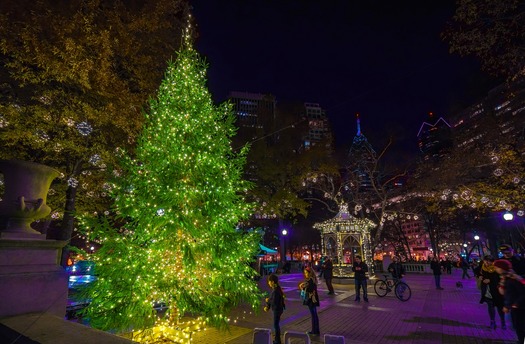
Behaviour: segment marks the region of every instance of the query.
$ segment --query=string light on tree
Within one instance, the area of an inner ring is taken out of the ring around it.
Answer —
[[[85,314],[96,328],[126,331],[154,328],[160,335],[176,342],[187,342],[189,334],[176,331],[177,324],[184,315],[200,316],[194,328],[204,328],[205,324],[225,328],[229,320],[226,314],[243,301],[256,308],[261,300],[261,295],[253,278],[256,273],[249,264],[258,253],[259,232],[242,232],[236,228],[240,221],[249,217],[253,206],[242,199],[249,185],[241,179],[245,159],[246,149],[237,154],[232,151],[230,139],[235,133],[233,112],[230,104],[215,106],[207,89],[205,75],[206,65],[192,46],[189,33],[185,34],[183,45],[175,61],[170,63],[156,98],[150,101],[143,128],[133,157],[122,151],[123,169],[114,175],[111,191],[115,204],[112,214],[116,214],[115,221],[108,218],[83,219],[82,226],[88,233],[88,240],[100,240],[103,244],[91,256],[95,262],[99,279],[86,291],[92,301]],[[167,309],[166,317],[159,318],[153,305],[163,303]]]

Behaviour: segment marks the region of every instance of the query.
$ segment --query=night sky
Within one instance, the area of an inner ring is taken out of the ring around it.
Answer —
[[[199,34],[197,48],[210,64],[208,72],[209,88],[216,103],[224,101],[230,91],[244,91],[254,93],[271,93],[280,101],[292,100],[319,103],[326,111],[334,130],[338,149],[347,150],[356,131],[355,114],[360,112],[362,131],[377,150],[381,149],[387,137],[394,136],[396,143],[390,154],[401,160],[408,160],[417,153],[416,136],[421,123],[428,118],[428,112],[448,118],[486,94],[495,82],[482,72],[476,60],[448,54],[448,45],[439,38],[446,22],[452,18],[455,7],[454,1],[446,0],[407,1],[297,0],[196,0],[192,3]]]

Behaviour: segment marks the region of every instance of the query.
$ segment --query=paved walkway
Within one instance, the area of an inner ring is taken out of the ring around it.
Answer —
[[[369,284],[369,303],[354,302],[354,284],[342,285],[334,284],[336,295],[327,295],[326,286],[323,281],[319,287],[321,306],[318,310],[320,320],[321,336],[311,336],[312,343],[324,343],[323,334],[331,334],[344,336],[347,344],[367,343],[396,344],[402,343],[425,344],[441,343],[454,344],[505,344],[516,343],[515,333],[510,328],[510,319],[507,320],[508,329],[502,330],[498,321],[498,328],[494,330],[490,329],[486,304],[479,304],[480,295],[476,287],[474,278],[461,280],[461,271],[454,269],[452,275],[442,275],[442,284],[444,290],[435,290],[433,276],[426,274],[411,274],[406,276],[406,282],[411,286],[412,298],[406,302],[401,302],[391,293],[380,299],[373,290],[374,279]],[[235,310],[231,316],[232,324],[230,333],[221,332],[211,329],[194,335],[193,343],[200,344],[248,344],[252,343],[253,329],[258,327],[271,328],[271,314],[262,312],[255,314],[242,307]],[[286,308],[281,321],[282,334],[287,330],[305,332],[310,330],[310,316],[307,307],[302,305],[297,287],[302,278],[300,273],[280,275],[280,281],[287,297]],[[260,283],[262,290],[269,290],[264,279]],[[463,288],[456,288],[456,281],[463,281]],[[291,343],[301,343],[299,340]]]

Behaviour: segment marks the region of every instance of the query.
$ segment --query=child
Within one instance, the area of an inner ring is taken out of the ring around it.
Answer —
[[[284,294],[278,282],[278,276],[272,273],[268,278],[268,284],[272,290],[269,298],[266,298],[266,306],[264,307],[264,311],[272,310],[273,314],[273,318],[274,338],[273,344],[281,344],[280,329],[280,318],[285,308],[284,299]]]

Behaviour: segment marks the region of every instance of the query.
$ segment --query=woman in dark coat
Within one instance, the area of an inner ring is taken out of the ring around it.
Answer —
[[[500,280],[500,276],[495,270],[493,257],[487,254],[483,259],[479,273],[478,278],[481,282],[481,303],[485,302],[488,308],[488,312],[490,319],[490,326],[492,329],[496,329],[495,315],[496,310],[500,318],[502,329],[506,329],[505,316],[503,311],[504,303],[504,299],[498,290],[498,285]]]
[[[272,291],[270,295],[266,300],[266,305],[264,309],[265,311],[272,310],[273,316],[274,339],[273,344],[281,344],[281,340],[280,319],[285,307],[283,290],[279,284],[277,275],[271,274],[268,278],[268,284]]]
[[[307,305],[311,314],[311,319],[312,329],[308,334],[316,335],[320,335],[319,320],[317,312],[317,308],[320,304],[317,289],[317,281],[315,273],[311,269],[309,266],[304,269],[304,274],[305,280],[299,284],[299,289],[304,290],[307,296],[303,303],[305,305]]]

